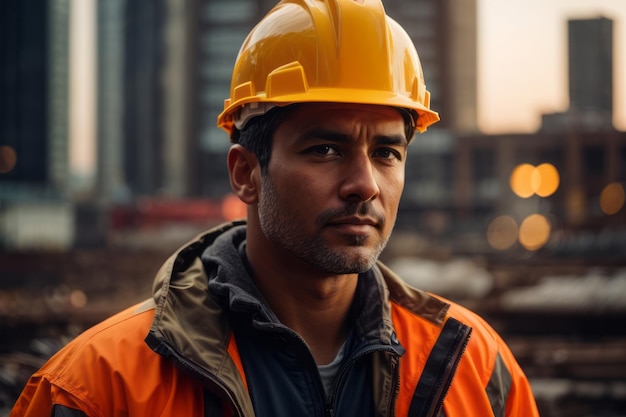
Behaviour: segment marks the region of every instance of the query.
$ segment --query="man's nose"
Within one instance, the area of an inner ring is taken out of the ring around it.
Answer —
[[[342,170],[343,180],[339,189],[340,199],[354,201],[367,201],[375,199],[378,195],[380,191],[377,179],[375,168],[371,160],[368,155],[358,155],[348,159],[345,163],[344,169]]]

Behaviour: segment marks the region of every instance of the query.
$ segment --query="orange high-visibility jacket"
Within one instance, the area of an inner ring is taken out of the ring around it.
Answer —
[[[86,331],[62,349],[30,378],[9,417],[54,415],[52,409],[63,410],[65,416],[107,417],[112,416],[254,416],[255,402],[251,399],[250,390],[256,382],[248,378],[243,351],[254,351],[255,346],[238,346],[233,328],[221,304],[209,289],[209,282],[222,279],[224,265],[214,266],[201,255],[219,240],[237,243],[245,240],[245,225],[229,224],[209,231],[184,246],[165,263],[157,275],[153,299],[127,309]],[[528,381],[507,346],[491,327],[473,313],[459,306],[410,287],[380,262],[372,271],[367,286],[377,287],[373,293],[379,294],[380,309],[377,313],[376,343],[381,349],[373,349],[366,360],[372,371],[370,381],[374,407],[373,416],[461,416],[465,417],[506,416],[534,417],[539,415]],[[328,414],[342,415],[342,411],[325,408]],[[351,386],[341,390],[350,396]]]

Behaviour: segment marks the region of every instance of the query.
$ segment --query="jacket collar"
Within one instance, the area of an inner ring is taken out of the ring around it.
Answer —
[[[267,306],[262,296],[250,277],[244,256],[246,231],[244,221],[225,224],[201,234],[174,253],[162,267],[156,277],[153,289],[153,294],[157,307],[152,331],[160,336],[166,336],[176,341],[189,338],[195,341],[191,346],[201,343],[213,343],[214,339],[209,336],[214,335],[224,340],[224,332],[228,331],[222,311],[225,306],[235,311],[249,311],[262,321],[277,322],[276,317]],[[372,270],[360,275],[355,307],[363,318],[357,323],[359,336],[366,339],[379,338],[381,342],[388,343],[393,334],[389,301],[397,303],[436,325],[441,325],[449,308],[448,304],[422,291],[412,288],[382,263],[378,262]],[[207,346],[198,346],[194,349],[185,349],[200,354]],[[216,321],[221,324],[216,328],[210,329],[211,323]]]
[[[236,367],[223,365],[232,362],[227,359],[231,330],[224,311],[224,307],[237,311],[249,311],[256,315],[256,319],[268,322],[277,321],[247,272],[245,258],[240,256],[245,244],[245,222],[225,224],[199,235],[181,248],[168,259],[158,272],[153,287],[153,295],[156,305],[155,316],[146,342],[156,351],[177,358],[186,365],[199,370],[202,375],[211,375],[209,383],[219,381],[236,400],[242,404],[244,416],[252,409],[249,399]],[[391,318],[391,303],[397,303],[436,325],[440,325],[444,319],[449,306],[438,299],[408,286],[395,274],[379,262],[370,272],[360,275],[356,301],[354,309],[359,312],[354,328],[361,341],[394,344],[395,336]]]
[[[241,313],[249,313],[258,326],[270,326],[273,330],[282,325],[268,305],[252,279],[245,252],[246,226],[240,225],[225,232],[216,238],[212,245],[208,247],[202,255],[202,259],[209,281],[208,288],[225,310]],[[376,266],[370,270],[359,275],[357,289],[351,312],[354,332],[358,339],[365,343],[391,345],[395,337],[390,313],[389,292],[380,268]]]

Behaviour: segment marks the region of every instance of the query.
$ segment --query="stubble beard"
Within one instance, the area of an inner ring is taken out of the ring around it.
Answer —
[[[292,253],[296,256],[326,273],[337,274],[348,274],[365,272],[373,267],[387,243],[389,235],[378,241],[373,249],[368,249],[364,246],[368,238],[361,235],[346,235],[347,246],[363,249],[343,251],[332,249],[319,233],[312,236],[306,235],[298,225],[292,221],[293,217],[284,212],[281,200],[268,174],[262,176],[263,193],[258,204],[258,211],[260,226],[262,231],[268,240]],[[320,229],[330,218],[360,214],[372,214],[373,210],[367,202],[358,204],[350,204],[340,210],[329,210],[320,214],[316,220],[316,224]],[[376,215],[382,224],[385,216]]]

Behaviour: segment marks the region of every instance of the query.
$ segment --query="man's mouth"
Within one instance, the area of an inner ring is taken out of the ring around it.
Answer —
[[[374,228],[378,228],[381,223],[377,220],[370,217],[350,216],[346,217],[336,218],[329,221],[327,225],[333,228],[338,229],[347,234],[369,234]]]

